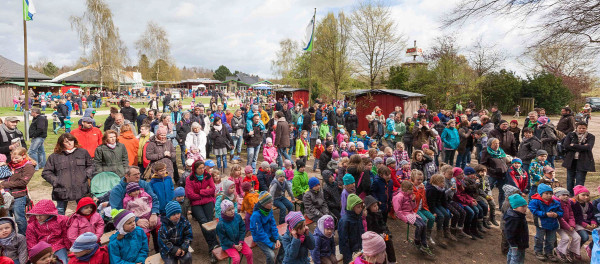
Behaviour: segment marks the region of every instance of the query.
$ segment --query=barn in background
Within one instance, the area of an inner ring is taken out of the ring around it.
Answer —
[[[422,94],[392,89],[359,89],[346,92],[344,94],[348,102],[354,102],[356,109],[358,120],[358,131],[368,131],[368,122],[365,117],[371,114],[376,106],[379,106],[383,111],[383,113],[387,118],[390,113],[394,111],[394,106],[402,106],[402,113],[411,113],[411,114],[419,110],[421,98],[425,96]]]
[[[296,103],[296,104],[302,102],[305,107],[308,102],[309,94],[309,93],[307,89],[301,88],[277,88],[279,89],[275,89],[275,95],[276,99],[287,97],[285,98],[293,98]]]

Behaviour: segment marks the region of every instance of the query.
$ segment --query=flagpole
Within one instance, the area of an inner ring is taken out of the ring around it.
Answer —
[[[23,19],[24,41],[24,87],[25,99],[24,124],[25,136],[25,140],[29,140],[29,100],[28,77],[28,64],[27,37],[27,32],[26,21],[27,20]]]
[[[312,49],[310,50],[309,67],[309,96],[307,104],[308,104],[309,107],[311,105],[312,91]],[[311,46],[314,45],[314,38],[315,30],[314,32],[316,21],[316,8],[314,8],[313,23],[312,35],[313,34],[310,41],[313,43],[310,43]]]

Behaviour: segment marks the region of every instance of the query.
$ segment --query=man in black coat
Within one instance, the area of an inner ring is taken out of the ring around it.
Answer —
[[[18,147],[27,147],[25,142],[23,133],[19,129],[18,131],[17,125],[20,120],[16,117],[6,117],[4,123],[0,127],[0,154],[6,155],[7,161],[11,160],[10,152],[14,149]]]
[[[562,166],[567,169],[567,189],[573,196],[573,188],[577,185],[584,185],[587,173],[588,172],[595,172],[595,165],[592,151],[595,141],[595,136],[587,132],[588,124],[583,122],[581,122],[576,124],[576,131],[569,133],[565,138],[563,146],[566,150],[566,154]]]
[[[33,118],[32,122],[29,128],[29,136],[31,140],[31,145],[29,150],[27,154],[37,162],[36,170],[40,168],[44,168],[46,161],[46,154],[44,148],[44,142],[47,136],[48,122],[46,116],[42,114],[39,108],[34,108],[30,111]]]
[[[124,100],[124,105],[121,109],[120,113],[122,113],[124,118],[134,124],[135,124],[138,114],[135,108],[131,107],[130,103],[131,102],[127,99]]]

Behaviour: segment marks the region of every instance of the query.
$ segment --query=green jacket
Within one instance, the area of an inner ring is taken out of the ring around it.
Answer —
[[[308,179],[308,175],[306,171],[302,173],[296,170],[294,172],[294,177],[292,181],[292,191],[294,196],[297,197],[300,195],[304,194],[305,192],[309,190]]]
[[[108,171],[113,172],[122,177],[124,176],[129,163],[128,159],[128,155],[125,146],[121,143],[116,142],[116,148],[111,149],[105,144],[100,145],[95,151],[94,161],[96,174],[102,172]]]
[[[322,141],[323,140],[326,138],[327,133],[329,133],[329,125],[323,123],[320,125],[319,134],[320,137]]]
[[[301,139],[300,138],[296,140],[296,157],[307,156],[307,160],[310,160],[310,143],[309,145],[308,141],[306,146],[303,144]]]

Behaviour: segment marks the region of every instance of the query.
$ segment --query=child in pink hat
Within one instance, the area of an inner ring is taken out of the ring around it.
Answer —
[[[575,220],[575,229],[581,238],[580,244],[582,245],[589,240],[591,232],[598,227],[597,223],[594,217],[594,212],[592,203],[590,201],[590,192],[584,185],[578,185],[573,188],[574,195],[572,199],[571,205],[573,212]],[[591,250],[593,246],[593,243],[590,243],[586,248],[589,257],[591,257]]]

